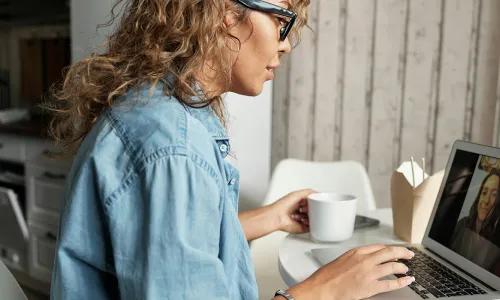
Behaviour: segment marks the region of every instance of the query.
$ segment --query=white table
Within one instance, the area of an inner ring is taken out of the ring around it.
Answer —
[[[288,235],[283,242],[279,250],[279,268],[281,276],[288,286],[292,286],[304,280],[317,270],[322,265],[312,256],[311,249],[331,247],[354,248],[374,243],[391,244],[404,243],[393,234],[392,209],[380,209],[359,214],[365,216],[374,218],[380,220],[380,225],[376,227],[360,229],[356,229],[351,239],[338,243],[319,243],[311,241],[309,234],[293,235]]]

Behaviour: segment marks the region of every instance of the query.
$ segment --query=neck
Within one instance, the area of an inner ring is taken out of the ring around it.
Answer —
[[[199,85],[202,90],[207,96],[210,99],[217,97],[228,91],[225,88],[224,80],[220,74],[216,69],[212,67],[213,63],[205,63],[202,71],[195,74],[195,77]]]
[[[476,219],[475,230],[478,234],[482,226],[483,222],[478,218]]]

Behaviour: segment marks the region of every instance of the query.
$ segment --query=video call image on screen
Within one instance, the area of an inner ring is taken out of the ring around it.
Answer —
[[[436,214],[430,231],[429,237],[492,273],[500,277],[500,228],[499,224],[500,214],[500,202],[498,198],[500,186],[500,159],[463,151],[457,150],[451,166]]]

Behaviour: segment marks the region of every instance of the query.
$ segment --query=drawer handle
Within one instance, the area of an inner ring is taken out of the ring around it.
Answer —
[[[56,235],[49,231],[49,233],[48,231],[45,235],[45,237],[48,239],[52,241],[56,241],[57,239]]]
[[[42,176],[49,179],[58,180],[65,180],[66,178],[66,176],[61,174],[56,174],[49,172],[44,172]]]

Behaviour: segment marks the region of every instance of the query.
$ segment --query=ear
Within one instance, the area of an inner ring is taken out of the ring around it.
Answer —
[[[230,28],[236,23],[237,19],[236,20],[236,15],[233,11],[229,10],[227,10],[224,16],[223,23],[226,28]]]

